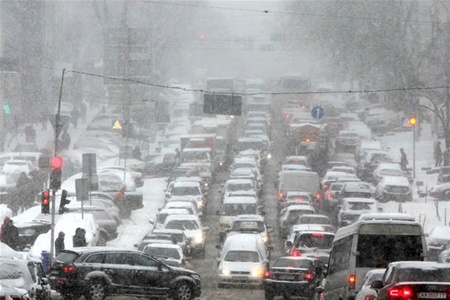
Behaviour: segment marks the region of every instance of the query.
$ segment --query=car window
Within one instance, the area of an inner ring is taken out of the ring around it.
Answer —
[[[255,251],[228,251],[224,259],[225,261],[234,262],[259,262],[259,256],[257,252]]]
[[[114,252],[110,253],[106,253],[105,260],[105,264],[112,264],[127,265],[125,264],[131,265],[132,263],[132,259],[131,259],[129,254],[127,253],[117,252]]]
[[[158,266],[158,262],[154,260],[149,257],[135,253],[131,254],[129,254],[132,260],[134,265],[139,266],[152,267],[156,267]]]
[[[311,269],[311,262],[308,260],[302,260],[283,258],[279,258],[273,265],[273,267],[286,268],[300,268]]]
[[[104,263],[105,259],[105,255],[104,253],[101,253],[97,254],[93,254],[87,257],[88,258],[84,261],[87,263]]]
[[[64,263],[68,263],[69,264],[74,262],[79,256],[76,252],[63,252],[59,254],[56,259],[58,260],[56,261],[60,261]]]

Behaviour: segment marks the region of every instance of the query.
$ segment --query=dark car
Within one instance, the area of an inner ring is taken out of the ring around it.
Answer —
[[[177,163],[176,153],[165,153],[167,154],[158,153],[156,154],[151,154],[144,158],[145,166],[145,173],[148,175],[168,175],[173,169]]]
[[[175,237],[171,234],[161,234],[149,233],[144,236],[144,237],[139,244],[134,244],[134,247],[138,248],[138,250],[142,251],[145,247],[147,244],[154,243],[171,243],[176,244],[178,243]]]
[[[450,287],[450,265],[433,262],[414,261],[393,262],[389,264],[384,274],[382,281],[378,280],[373,282],[371,287],[378,290],[377,299],[381,300],[400,299],[448,299]]]
[[[65,250],[56,257],[52,264],[49,277],[52,288],[61,293],[63,297],[77,297],[84,295],[86,299],[95,300],[103,300],[106,296],[119,295],[130,297],[169,297],[175,300],[193,299],[201,295],[201,279],[198,273],[190,270],[168,266],[159,260],[140,251],[125,249],[101,247],[94,247],[86,248],[82,247],[69,250]]]
[[[40,300],[46,300],[50,299],[51,289],[43,267],[41,262],[32,260],[23,260],[15,258],[1,257],[0,260],[0,281],[2,285],[6,285],[17,289],[21,289],[27,291],[29,296],[33,299]]]
[[[293,296],[301,295],[305,299],[312,299],[315,294],[315,289],[319,284],[323,277],[323,273],[325,269],[324,263],[318,259],[298,256],[296,257],[290,256],[292,257],[282,257],[276,260],[270,269],[265,272],[263,285],[265,293],[265,299],[270,300],[277,296],[283,296],[285,300]]]
[[[34,244],[35,241],[40,234],[47,233],[51,228],[51,222],[44,220],[32,220],[28,222],[24,222],[20,221],[14,222],[14,225],[18,228],[19,234],[19,251]]]

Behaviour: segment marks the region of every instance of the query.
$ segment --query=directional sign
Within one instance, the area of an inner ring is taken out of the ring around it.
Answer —
[[[204,94],[204,101],[203,112],[207,114],[229,115],[240,116],[242,108],[242,96],[220,95],[208,94]]]
[[[70,116],[64,115],[60,115],[59,121],[61,128],[64,128],[67,124],[71,118]],[[56,128],[56,115],[50,115],[49,118],[50,122],[54,129]]]
[[[324,114],[324,110],[323,108],[319,106],[316,106],[312,108],[311,113],[312,117],[317,120],[321,120],[319,119],[323,118]]]

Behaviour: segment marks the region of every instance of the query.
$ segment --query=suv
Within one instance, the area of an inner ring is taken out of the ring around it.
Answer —
[[[168,295],[173,299],[192,299],[201,295],[201,278],[196,272],[185,269],[171,267],[156,259],[140,251],[125,249],[102,247],[93,247],[87,248],[83,247],[62,251],[52,263],[51,270],[49,277],[52,288],[60,292],[64,298],[77,297],[84,295],[86,299],[101,300],[110,295],[143,296],[147,297]]]

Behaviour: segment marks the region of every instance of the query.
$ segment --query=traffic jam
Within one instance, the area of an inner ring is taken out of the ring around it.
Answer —
[[[437,195],[437,189],[449,184],[445,166],[437,169],[439,183],[428,192],[414,188],[412,170],[394,155],[386,139],[397,134],[410,134],[414,127],[387,136],[390,127],[371,122],[365,111],[350,111],[326,105],[320,98],[293,99],[283,94],[263,95],[267,91],[281,91],[311,84],[308,77],[283,76],[272,86],[261,83],[260,94],[242,97],[239,115],[228,115],[218,104],[214,115],[196,115],[181,101],[191,92],[180,92],[173,97],[171,122],[156,132],[152,146],[144,150],[143,143],[152,140],[136,123],[133,134],[117,126],[122,122],[111,107],[93,110],[86,123],[76,128],[68,122],[64,128],[77,138],[55,156],[49,156],[46,151],[4,152],[0,156],[3,165],[1,255],[0,259],[1,291],[5,299],[84,299],[102,300],[108,297],[168,297],[172,299],[240,299],[251,296],[261,299],[290,298],[315,299],[448,299],[450,283],[449,251],[450,227],[438,225],[424,229],[425,221],[408,212],[408,205],[428,199],[447,200],[447,192]],[[238,79],[222,78],[205,78],[205,89],[213,91],[216,86],[238,87]],[[192,97],[191,104],[203,102],[202,97]],[[117,148],[118,139],[127,144]],[[42,144],[40,134],[34,144]]]

